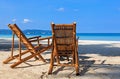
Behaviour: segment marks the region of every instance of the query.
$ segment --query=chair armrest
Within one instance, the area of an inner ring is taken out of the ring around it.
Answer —
[[[78,53],[78,43],[79,37],[77,37],[76,40],[76,50]]]
[[[36,36],[28,38],[29,39],[33,39],[41,37],[42,36]]]
[[[77,42],[79,39],[79,37],[77,37],[76,40]]]
[[[52,39],[52,36],[49,37],[39,38],[40,41],[45,40],[47,40],[47,45],[50,46],[51,44],[50,43],[50,39]]]
[[[53,38],[51,37],[53,36],[49,37],[46,37],[42,38],[44,37],[40,38],[38,39],[40,40],[44,40]]]
[[[38,41],[41,36],[36,36],[28,38],[29,41],[32,42]]]
[[[40,41],[45,40],[47,40],[47,45],[50,46],[50,39],[52,39],[52,37],[43,37],[45,38],[38,36],[29,38],[28,37],[29,41],[30,42],[37,42],[37,45],[41,45],[40,42]]]

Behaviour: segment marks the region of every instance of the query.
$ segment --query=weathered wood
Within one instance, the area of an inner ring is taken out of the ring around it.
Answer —
[[[79,73],[79,65],[78,50],[78,41],[76,39],[76,23],[70,24],[56,24],[52,23],[51,25],[52,29],[52,36],[53,42],[52,40],[53,44],[51,56],[50,65],[49,69],[48,74],[52,74],[53,66],[68,66],[75,67],[76,71],[76,75],[80,74]],[[72,62],[70,63],[61,63],[61,57],[62,57],[64,56],[68,58],[66,58],[69,62],[69,57],[72,57]],[[57,64],[54,64],[55,60],[54,62],[55,58],[57,60]]]
[[[11,56],[7,58],[7,59],[2,62],[5,64],[6,64],[12,60],[17,59],[19,60],[17,61],[13,64],[12,63],[11,68],[13,68],[18,65],[21,64],[21,63],[26,61],[34,57],[36,59],[38,59],[38,56],[40,60],[41,59],[44,63],[45,61],[45,60],[40,54],[47,50],[51,48],[52,46],[50,43],[49,41],[48,44],[47,46],[43,46],[42,43],[41,45],[39,41],[41,40],[45,40],[48,39],[46,40],[51,41],[49,39],[53,38],[51,37],[42,38],[39,36],[28,38],[24,35],[24,34],[19,28],[16,24],[10,24],[8,25],[10,29],[11,29],[13,33],[12,44]],[[14,55],[13,51],[14,53],[13,48],[14,50],[14,35],[16,35],[18,37],[19,41],[19,53],[15,55]],[[27,50],[23,51],[22,52],[21,43],[25,45],[26,49]],[[30,53],[32,54],[24,58],[22,58],[22,54],[23,55],[29,53]],[[37,45],[36,46],[32,45],[32,42],[37,42]]]

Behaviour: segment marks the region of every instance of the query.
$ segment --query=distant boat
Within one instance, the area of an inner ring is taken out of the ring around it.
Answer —
[[[40,33],[43,34],[47,34],[44,32]]]
[[[29,35],[31,33],[29,32],[25,33]]]

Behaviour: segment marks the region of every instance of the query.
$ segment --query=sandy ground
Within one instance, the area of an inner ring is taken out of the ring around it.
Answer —
[[[7,64],[3,64],[3,60],[4,60],[10,56],[11,40],[9,39],[0,39],[0,79],[120,79],[120,41],[101,41],[83,40],[79,40],[79,58],[80,68],[79,66],[80,74],[82,75],[76,76],[75,73],[75,69],[71,67],[54,67],[52,76],[47,74],[48,73],[50,58],[51,49],[43,53],[42,56],[46,59],[47,63],[43,63],[42,61],[35,61],[35,59],[33,58],[21,64],[14,68],[15,69],[10,68],[10,65],[16,61],[12,61]],[[18,51],[17,49],[15,51],[17,54],[18,52]],[[17,47],[19,46],[15,45],[16,49]]]

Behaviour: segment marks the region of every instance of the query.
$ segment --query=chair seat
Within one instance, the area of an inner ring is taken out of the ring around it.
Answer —
[[[73,50],[59,50],[58,53],[58,55],[63,56],[61,55],[65,56],[69,56],[73,55]]]

